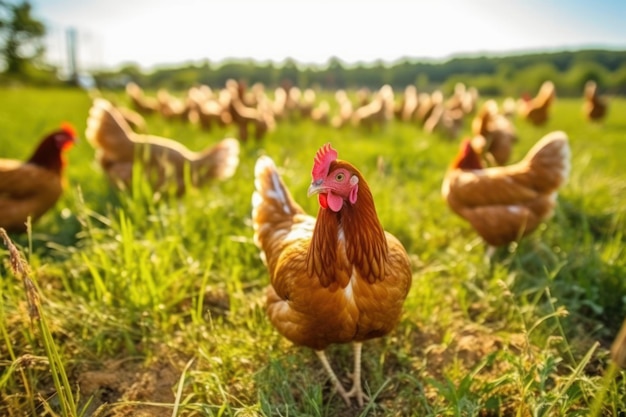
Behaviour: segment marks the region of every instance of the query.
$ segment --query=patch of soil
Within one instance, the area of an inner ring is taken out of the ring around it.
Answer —
[[[160,359],[147,364],[137,362],[131,359],[122,359],[106,361],[103,369],[87,371],[79,375],[78,379],[82,397],[86,399],[92,398],[88,415],[94,415],[100,417],[160,417],[171,416],[175,395],[176,385],[180,378],[180,371],[170,362]]]

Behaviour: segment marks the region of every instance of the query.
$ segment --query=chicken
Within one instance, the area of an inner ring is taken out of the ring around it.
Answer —
[[[227,80],[226,90],[230,93],[229,110],[233,121],[238,127],[239,137],[242,142],[247,142],[249,131],[248,125],[253,125],[255,129],[254,136],[256,140],[262,139],[265,134],[275,128],[275,120],[273,114],[269,109],[269,101],[267,104],[267,108],[259,109],[247,105],[242,98],[242,85],[233,79]]]
[[[157,112],[159,107],[159,104],[156,98],[146,96],[143,90],[140,86],[133,82],[129,82],[126,86],[126,92],[133,105],[138,112],[145,114],[151,114]]]
[[[412,121],[414,117],[419,104],[419,98],[418,94],[417,89],[414,85],[409,85],[405,87],[404,93],[401,97],[401,100],[395,108],[394,111],[397,119],[404,122],[408,122]]]
[[[373,96],[372,92],[369,88],[365,87],[358,89],[355,94],[356,95],[356,99],[357,107],[361,107],[366,105],[372,101]]]
[[[510,119],[501,113],[495,100],[490,99],[485,102],[472,121],[471,127],[473,136],[472,141],[472,147],[482,158],[486,162],[488,166],[493,166],[504,165],[508,162],[512,152],[513,146],[518,140],[516,131]]]
[[[516,111],[517,106],[517,102],[514,98],[509,96],[504,99],[502,103],[502,109],[501,114],[505,117],[511,121],[514,119]]]
[[[147,125],[145,120],[143,116],[139,113],[127,107],[121,106],[115,106],[119,111],[124,119],[134,131],[139,132],[147,132]]]
[[[282,87],[277,87],[274,92],[274,98],[271,104],[271,109],[274,116],[277,121],[280,121],[286,118],[286,105],[288,97],[287,91]]]
[[[188,90],[187,98],[190,109],[189,117],[192,123],[198,123],[203,130],[210,131],[215,125],[223,127],[232,122],[232,117],[228,109],[230,105],[230,95],[227,90],[222,90],[216,95],[206,84],[199,87],[193,87]]]
[[[311,120],[316,123],[322,125],[328,125],[330,122],[330,106],[327,100],[321,100],[319,104],[312,109],[310,116]]]
[[[460,110],[464,114],[469,114],[473,112],[478,98],[478,89],[471,87],[467,88],[465,84],[461,82],[456,82],[453,93],[444,103],[445,107],[449,110]]]
[[[312,171],[313,180],[308,190],[308,196],[317,194],[320,206],[317,219],[309,215],[295,202],[278,173],[273,161],[267,156],[259,157],[255,169],[255,191],[252,199],[253,211],[254,240],[268,269],[271,283],[267,290],[266,309],[269,319],[278,332],[295,344],[314,349],[337,391],[348,405],[353,397],[361,407],[366,399],[361,386],[361,349],[363,341],[384,336],[393,330],[400,319],[403,304],[411,285],[412,275],[410,261],[400,241],[384,230],[378,218],[371,192],[361,173],[350,163],[337,159],[337,153],[328,143],[317,152]],[[354,349],[353,387],[347,392],[330,366],[324,350],[331,344],[352,342]]]
[[[597,86],[596,81],[590,80],[585,83],[584,96],[583,113],[587,120],[595,122],[601,121],[606,116],[608,107],[607,99],[598,95],[597,90]]]
[[[63,172],[66,164],[64,154],[75,142],[77,138],[74,128],[68,124],[63,124],[59,129],[52,132],[43,138],[30,158],[26,162],[10,159],[0,159],[0,226],[10,232],[23,233],[27,230],[26,222],[31,216],[31,222],[35,222],[43,215],[54,206],[62,194],[64,186]]]
[[[463,140],[459,153],[445,176],[442,186],[442,194],[452,211],[469,222],[490,247],[490,253],[497,247],[513,242],[535,230],[540,223],[552,215],[555,206],[558,189],[567,181],[570,168],[570,149],[567,135],[560,130],[548,134],[538,141],[521,161],[516,164],[502,167],[482,168],[481,160],[473,149],[469,140]]]
[[[309,88],[305,89],[299,102],[298,106],[300,113],[300,117],[303,119],[309,118],[316,104],[316,98],[317,96],[315,90]]]
[[[350,121],[352,117],[353,111],[353,107],[352,103],[347,94],[345,90],[341,89],[336,91],[335,96],[336,101],[339,106],[338,114],[333,117],[331,121],[331,125],[336,128],[341,128],[347,125]]]
[[[158,112],[167,120],[177,118],[183,120],[183,121],[188,120],[189,108],[188,103],[171,94],[167,89],[162,88],[157,91]]]
[[[352,124],[355,126],[362,126],[371,131],[375,126],[384,127],[393,119],[394,97],[393,89],[390,85],[386,84],[378,91],[372,101],[355,109],[352,115]]]
[[[522,118],[527,120],[536,126],[540,126],[545,124],[549,118],[549,109],[555,97],[555,87],[553,81],[545,81],[541,86],[536,97],[529,99],[524,99],[519,102],[518,113]]]
[[[444,104],[434,105],[429,116],[425,121],[423,125],[423,129],[426,133],[431,134],[436,131],[439,131],[450,139],[455,139],[458,135],[462,127],[464,116],[463,111],[459,108],[453,110],[446,108]]]
[[[420,124],[424,125],[430,117],[437,106],[442,105],[444,100],[443,93],[439,90],[435,90],[432,94],[424,93],[418,94],[418,100],[419,104],[416,110],[415,114],[415,118]]]
[[[132,182],[133,164],[137,158],[142,160],[144,173],[155,191],[161,191],[170,186],[174,187],[177,195],[182,195],[185,191],[186,166],[189,165],[189,178],[192,185],[198,187],[212,180],[224,180],[233,176],[239,163],[240,144],[236,139],[228,138],[199,152],[192,152],[180,143],[173,140],[149,135],[144,135],[133,132],[117,110],[109,101],[100,98],[94,100],[87,122],[86,137],[89,142],[96,150],[96,158],[113,183],[124,188],[129,188]]]

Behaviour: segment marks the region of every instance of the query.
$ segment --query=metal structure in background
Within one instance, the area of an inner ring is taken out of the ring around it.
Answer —
[[[67,47],[68,69],[68,82],[74,84],[78,84],[78,78],[77,55],[77,33],[76,29],[71,27],[66,30]]]

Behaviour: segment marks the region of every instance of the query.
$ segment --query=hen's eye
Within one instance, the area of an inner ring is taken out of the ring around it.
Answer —
[[[335,178],[336,178],[337,181],[342,181],[344,178],[344,174],[342,173],[338,173]]]

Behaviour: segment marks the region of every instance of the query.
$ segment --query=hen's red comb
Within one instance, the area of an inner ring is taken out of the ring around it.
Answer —
[[[62,122],[60,128],[63,131],[75,139],[77,137],[76,130],[72,124],[68,122]]]
[[[338,155],[337,151],[333,149],[329,143],[327,143],[318,150],[315,157],[312,171],[312,175],[314,180],[321,178],[327,175],[331,162],[335,161]]]

